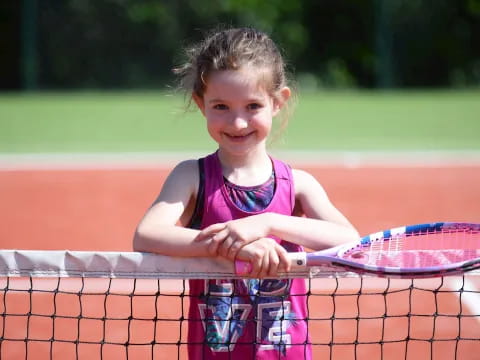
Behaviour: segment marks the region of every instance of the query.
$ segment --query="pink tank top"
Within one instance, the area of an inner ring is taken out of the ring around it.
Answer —
[[[188,338],[188,349],[189,359],[296,359],[311,359],[311,347],[309,343],[307,324],[306,285],[304,279],[256,279],[234,280],[222,279],[220,280],[190,280],[190,298]],[[276,184],[275,192],[270,203],[262,212],[246,212],[237,207],[230,198],[225,187],[221,166],[216,152],[204,158],[204,204],[201,228],[220,222],[224,222],[263,212],[273,212],[292,216],[295,200],[295,196],[291,169],[281,161],[272,159]],[[303,250],[301,246],[275,239],[290,252]]]

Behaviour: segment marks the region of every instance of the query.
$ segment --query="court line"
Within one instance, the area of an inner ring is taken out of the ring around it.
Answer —
[[[196,159],[206,155],[211,151],[159,152],[81,153],[24,153],[18,154],[0,153],[0,171],[35,170],[59,170],[134,169],[170,168],[179,162],[186,159]],[[437,167],[441,166],[460,167],[480,167],[480,151],[347,151],[274,151],[270,153],[275,157],[297,166],[334,167],[353,168],[376,166],[396,168],[401,167]]]
[[[463,279],[454,279],[453,283],[455,287],[451,290],[459,289],[463,287],[464,290],[469,291],[461,298],[463,307],[464,306],[469,310],[469,314],[476,315],[480,314],[480,294],[474,292],[480,290],[480,287],[475,285],[473,281],[469,280],[468,275],[463,277]],[[479,321],[480,324],[480,318]]]

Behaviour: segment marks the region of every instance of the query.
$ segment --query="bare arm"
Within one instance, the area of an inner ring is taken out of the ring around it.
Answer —
[[[231,221],[224,224],[215,224],[203,230],[201,235],[207,238],[214,237],[209,246],[209,251],[212,255],[218,253],[223,256],[234,259],[242,247],[253,241],[272,235],[290,242],[301,245],[313,250],[319,250],[351,241],[356,241],[359,237],[358,232],[331,202],[323,188],[312,175],[300,170],[293,170],[295,184],[296,200],[296,208],[301,210],[295,215],[306,215],[304,216],[289,216],[273,213],[265,213]]]
[[[341,212],[332,204],[323,188],[311,174],[300,170],[293,170],[296,192],[296,200],[305,217],[293,216],[284,216],[272,213],[266,214],[267,222],[269,225],[269,233],[290,242],[298,244],[314,250],[320,250],[329,247],[338,245],[346,242],[358,240],[359,234],[353,226]]]
[[[186,222],[191,215],[192,209],[191,205],[195,203],[198,186],[198,165],[196,161],[188,160],[177,165],[167,178],[159,195],[153,205],[149,208],[137,227],[133,242],[134,251],[154,252],[172,256],[184,256],[188,257],[201,256],[210,256],[207,250],[209,243],[208,239],[194,242],[200,231],[179,226],[181,222]]]

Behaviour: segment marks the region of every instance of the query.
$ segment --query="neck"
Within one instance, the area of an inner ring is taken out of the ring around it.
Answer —
[[[222,174],[230,181],[239,185],[256,185],[264,182],[270,177],[272,170],[272,162],[265,149],[263,149],[244,154],[238,156],[224,153],[221,148],[217,151],[222,168]]]

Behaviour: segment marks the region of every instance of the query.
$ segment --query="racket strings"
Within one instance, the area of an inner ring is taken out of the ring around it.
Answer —
[[[399,234],[393,234],[389,237],[379,237],[371,240],[368,249],[364,249],[365,256],[361,257],[356,256],[356,261],[368,265],[387,267],[417,268],[441,266],[450,264],[463,262],[480,257],[480,232],[476,230],[458,229],[455,231],[450,230],[422,232],[411,235]]]

